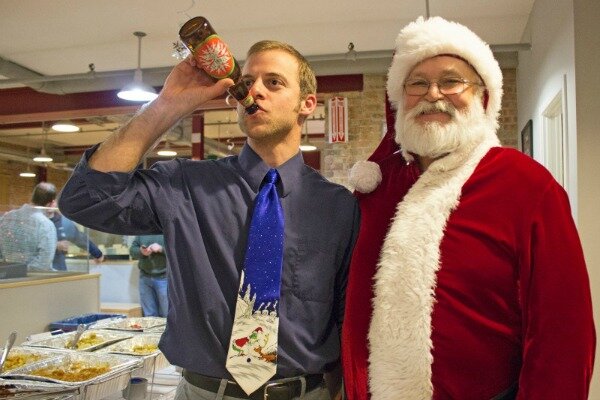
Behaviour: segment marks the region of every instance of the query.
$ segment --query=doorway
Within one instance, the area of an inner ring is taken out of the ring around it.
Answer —
[[[566,166],[567,166],[566,151],[566,126],[564,94],[564,87],[563,90],[559,91],[546,108],[542,114],[542,131],[544,146],[544,155],[545,165],[559,183],[565,188]]]

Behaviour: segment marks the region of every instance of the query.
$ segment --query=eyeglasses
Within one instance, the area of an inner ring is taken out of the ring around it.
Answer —
[[[435,84],[442,95],[454,95],[462,93],[470,86],[484,86],[483,84],[476,82],[469,81],[459,78],[444,78],[437,81],[428,81],[424,79],[413,79],[407,80],[404,84],[405,93],[412,96],[422,96],[427,94],[431,85]]]

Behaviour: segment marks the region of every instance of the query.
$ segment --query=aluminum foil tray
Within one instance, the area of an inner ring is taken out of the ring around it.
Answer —
[[[94,329],[106,329],[137,332],[140,332],[159,327],[164,327],[166,324],[166,318],[156,317],[130,317],[132,318],[118,319],[113,319],[105,321],[100,321],[94,325]]]
[[[108,353],[128,355],[141,358],[143,362],[142,369],[134,371],[133,375],[138,376],[143,376],[151,374],[158,370],[165,368],[170,364],[162,352],[158,348],[158,344],[161,336],[157,334],[147,334],[143,333],[111,345],[99,350],[99,353]]]
[[[16,399],[18,400],[25,399],[65,400],[74,398],[80,394],[80,388],[56,383],[16,379],[0,379],[0,399]]]
[[[88,352],[93,351],[108,345],[131,337],[133,335],[123,332],[116,332],[104,330],[98,330],[94,329],[84,332],[79,341],[77,351],[83,351]],[[51,338],[23,343],[24,346],[40,347],[44,347],[56,349],[65,350],[68,343],[73,339],[75,332],[71,332],[59,335],[58,335]]]
[[[98,400],[120,391],[126,387],[133,370],[141,367],[141,360],[131,357],[109,354],[83,353],[69,352],[62,355],[43,361],[35,363],[16,369],[5,375],[5,379],[10,378],[24,379],[41,382],[51,382],[79,389],[79,394],[73,399],[82,400]],[[60,369],[66,371],[73,365],[77,365],[81,367],[102,368],[108,367],[108,370],[88,379],[83,378],[79,380],[75,377],[61,379],[36,375],[35,372],[41,369]]]
[[[14,369],[22,367],[32,363],[48,359],[65,353],[63,351],[43,348],[39,348],[15,346],[10,350],[2,372],[0,376],[4,375]],[[0,353],[4,350],[0,349]]]
[[[158,326],[150,328],[144,331],[144,333],[161,334],[165,331],[166,327],[166,325],[160,325],[162,326]]]

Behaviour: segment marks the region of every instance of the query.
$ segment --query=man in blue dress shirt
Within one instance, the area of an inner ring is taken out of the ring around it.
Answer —
[[[259,107],[256,113],[249,115],[238,105],[239,124],[248,139],[239,155],[217,160],[193,161],[182,159],[156,163],[150,170],[137,169],[143,156],[170,127],[208,101],[222,95],[233,82],[230,78],[214,82],[190,58],[178,64],[168,77],[158,98],[146,106],[123,128],[101,144],[87,151],[63,191],[59,201],[60,210],[70,218],[94,229],[129,235],[164,233],[169,267],[169,310],[167,327],[159,346],[171,363],[184,368],[184,376],[175,399],[209,398],[262,398],[267,394],[269,399],[327,399],[329,394],[323,383],[323,375],[339,364],[339,331],[343,318],[347,270],[359,222],[359,209],[351,193],[341,186],[329,182],[317,172],[304,164],[300,149],[302,124],[317,106],[315,76],[306,60],[291,46],[279,42],[263,41],[250,47],[241,75]],[[281,178],[277,185],[285,219],[285,237],[279,315],[277,374],[272,380],[248,397],[232,379],[225,366],[253,204],[264,176],[270,168],[276,168]]]

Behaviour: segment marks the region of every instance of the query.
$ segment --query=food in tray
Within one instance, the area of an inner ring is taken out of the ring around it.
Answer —
[[[81,337],[77,343],[77,350],[85,349],[102,343],[106,341],[106,339],[98,335],[94,332],[89,332],[91,333],[85,334]],[[70,341],[65,344],[65,348],[69,348]]]
[[[16,353],[10,354],[10,352],[6,360],[4,366],[3,371],[6,372],[16,368],[18,368],[31,363],[45,358],[42,354],[22,353]]]
[[[37,369],[30,372],[31,375],[43,377],[70,382],[76,382],[90,380],[110,371],[110,367],[109,363],[102,363],[92,364],[80,361],[73,361],[66,365],[52,366]]]
[[[130,318],[120,319],[116,319],[104,322],[100,322],[96,327],[100,327],[106,329],[111,329],[131,331],[144,331],[154,327],[158,327],[166,325],[166,318],[154,317],[132,317]]]
[[[106,341],[105,339],[99,336],[94,332],[91,332],[86,335],[85,333],[77,343],[77,350],[87,349],[89,347],[95,346],[101,343]],[[66,345],[65,343],[65,348],[69,348],[69,343],[67,343]]]
[[[93,351],[104,346],[129,338],[133,335],[122,332],[113,332],[102,330],[91,330],[84,332],[73,349],[80,352],[86,352]],[[73,332],[65,334],[57,335],[52,338],[29,342],[25,346],[38,347],[48,347],[54,349],[71,349],[69,346],[74,336]]]
[[[132,352],[139,355],[146,355],[151,354],[157,351],[159,349],[158,348],[157,344],[152,343],[148,343],[146,344],[138,344],[133,346],[132,348]]]

